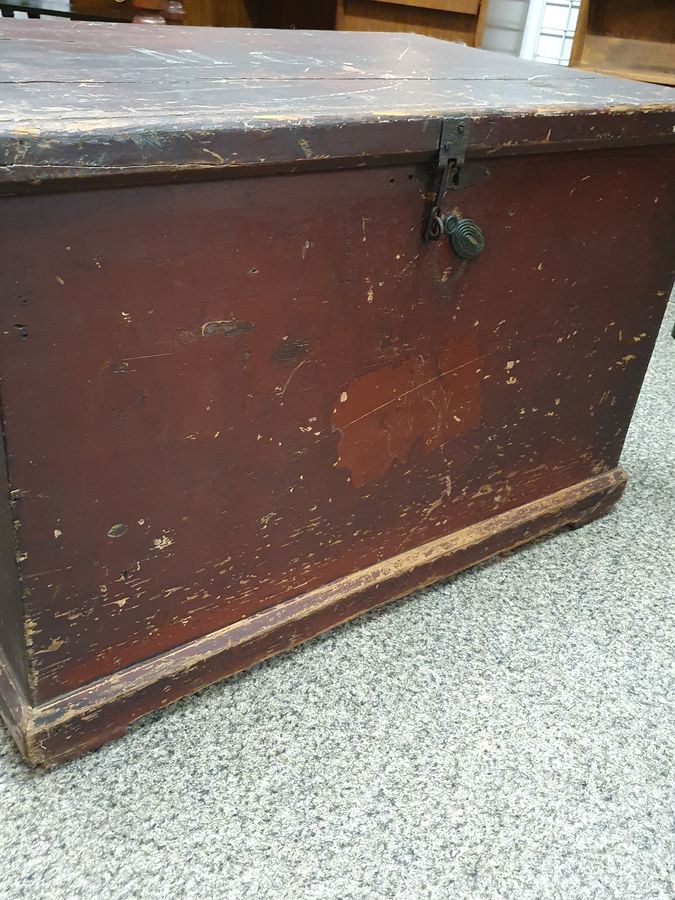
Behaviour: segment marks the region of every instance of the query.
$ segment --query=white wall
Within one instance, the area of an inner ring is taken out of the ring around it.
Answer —
[[[483,37],[481,46],[486,49],[519,56],[529,7],[529,0],[487,0],[488,4]]]

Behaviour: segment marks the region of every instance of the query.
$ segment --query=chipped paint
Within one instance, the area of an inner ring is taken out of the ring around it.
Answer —
[[[5,191],[35,191],[28,207],[61,209],[74,252],[32,253],[31,298],[28,344],[11,329],[7,351],[12,487],[32,489],[25,503],[13,494],[13,512],[32,558],[20,570],[23,608],[40,624],[39,648],[64,639],[63,647],[37,659],[37,695],[55,699],[30,712],[30,753],[51,759],[114,734],[161,696],[163,702],[263,655],[275,652],[362,609],[474,560],[533,534],[595,513],[614,486],[607,481],[484,526],[495,504],[518,504],[586,476],[592,466],[614,465],[627,415],[651,350],[667,276],[656,246],[646,239],[664,217],[665,191],[655,180],[665,147],[639,149],[639,178],[617,176],[609,146],[661,141],[666,100],[642,110],[643,85],[616,86],[635,115],[612,116],[597,105],[602,81],[586,75],[566,96],[557,73],[537,69],[518,85],[501,75],[453,82],[425,75],[417,44],[449,52],[422,38],[391,35],[393,51],[373,84],[356,56],[358,80],[330,77],[257,78],[247,86],[220,72],[185,89],[199,91],[204,105],[148,104],[147,83],[129,86],[137,101],[127,109],[65,112],[57,85],[41,82],[25,90],[56,95],[57,105],[28,111],[45,128],[42,142],[15,139],[30,117],[13,106],[6,113]],[[446,242],[426,247],[418,234],[438,138],[438,120],[454,108],[473,116],[471,157],[494,153],[490,186],[461,194],[465,215],[476,215],[500,233],[491,256],[460,269]],[[87,495],[47,489],[52,456],[36,458],[23,430],[42,371],[26,364],[51,341],[82,346],[45,386],[47,400],[63,388],[72,420],[59,423],[59,455],[73,463],[83,421],[95,445],[80,479]],[[98,194],[91,214],[105,220],[112,240],[101,243],[77,212],[93,191],[49,192],[36,183],[65,177],[93,187],[100,175],[130,186]],[[621,205],[638,211],[645,257],[639,273],[621,253]],[[583,240],[613,234],[616,265],[600,272]],[[139,231],[133,272],[118,264],[116,240]],[[158,173],[151,203],[128,203],[148,171]],[[125,517],[130,533],[114,542],[104,538],[113,516]],[[98,295],[108,328],[89,321],[85,300]],[[472,521],[459,544],[422,545]],[[604,369],[631,348],[639,358],[622,373]],[[574,207],[576,244],[560,248],[555,237],[571,231],[567,211]],[[198,174],[216,171],[227,180],[227,199]],[[550,185],[534,175],[550,148],[575,151],[547,157]],[[254,333],[206,327],[252,319]],[[594,128],[593,143],[604,148],[599,165],[582,149]],[[597,172],[566,205],[571,180]],[[203,254],[206,225],[214,225],[216,253]],[[514,192],[510,169],[528,177],[528,191]],[[474,331],[479,345],[464,356],[456,345]],[[417,74],[394,81],[398,59]],[[340,595],[333,590],[346,571],[356,574]],[[48,535],[63,522],[67,548]],[[158,533],[175,539],[177,547],[155,547]],[[480,401],[480,425],[472,429],[475,390]],[[633,202],[639,196],[663,195],[660,205]],[[281,91],[288,102],[272,106],[268,94]],[[602,328],[613,315],[618,325],[603,339]],[[51,317],[57,294],[66,316]],[[562,278],[569,261],[579,283]],[[175,205],[173,175],[184,181]],[[518,375],[520,386],[506,389],[503,380]],[[521,241],[530,222],[537,239]],[[261,127],[254,115],[277,115]],[[127,290],[142,275],[144,291]],[[292,341],[309,341],[306,355]],[[443,480],[451,464],[455,485]],[[61,292],[53,269],[70,290]],[[23,209],[24,197],[6,201]]]
[[[254,325],[252,322],[232,319],[220,320],[206,322],[201,327],[201,332],[202,336],[210,336],[220,334],[231,336],[247,332],[253,329]]]
[[[411,549],[249,616],[242,616],[230,625],[73,690],[32,710],[22,706],[10,724],[27,758],[35,764],[52,764],[76,755],[120,733],[120,727],[156,707],[157,689],[164,694],[162,705],[290,647],[365,610],[407,594],[418,588],[567,524],[582,524],[604,514],[620,496],[626,479],[621,469],[610,470],[599,462],[600,473],[593,478]]]
[[[39,650],[34,650],[34,654],[37,656],[38,655],[46,654],[54,652],[60,649],[64,645],[64,641],[58,638],[54,638],[47,647]]]

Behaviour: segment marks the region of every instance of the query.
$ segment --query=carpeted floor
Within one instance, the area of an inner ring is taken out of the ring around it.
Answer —
[[[320,900],[450,898],[623,898],[675,898],[675,342],[668,336],[675,310],[670,310],[625,449],[624,462],[632,477],[625,499],[607,518],[578,531],[558,534],[354,622],[306,646],[143,720],[122,740],[48,774],[29,771],[0,730],[0,897],[37,900],[203,898]]]

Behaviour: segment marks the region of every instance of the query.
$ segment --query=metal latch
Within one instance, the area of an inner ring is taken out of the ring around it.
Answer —
[[[441,209],[444,197],[448,188],[455,189],[458,185],[460,171],[464,163],[468,144],[470,125],[470,118],[447,118],[442,121],[435,183],[434,188],[434,201],[430,212],[425,231],[425,241],[436,240],[444,233],[444,222]]]
[[[479,226],[471,219],[459,218],[455,215],[442,213],[442,204],[447,189],[457,189],[460,185],[460,173],[464,164],[468,145],[471,120],[467,118],[450,118],[442,120],[434,194],[434,199],[423,236],[426,241],[437,241],[442,235],[446,235],[454,252],[463,259],[469,260],[474,258],[482,252],[485,246],[484,236]]]

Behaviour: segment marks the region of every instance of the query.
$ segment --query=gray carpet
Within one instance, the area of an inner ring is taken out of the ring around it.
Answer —
[[[22,764],[3,730],[0,734],[0,897],[37,900],[195,898],[330,900],[382,898],[675,898],[675,344],[664,327],[626,447],[624,461],[632,477],[625,499],[607,518],[580,530],[545,539],[374,614],[140,722],[125,739],[51,773],[34,773]]]

